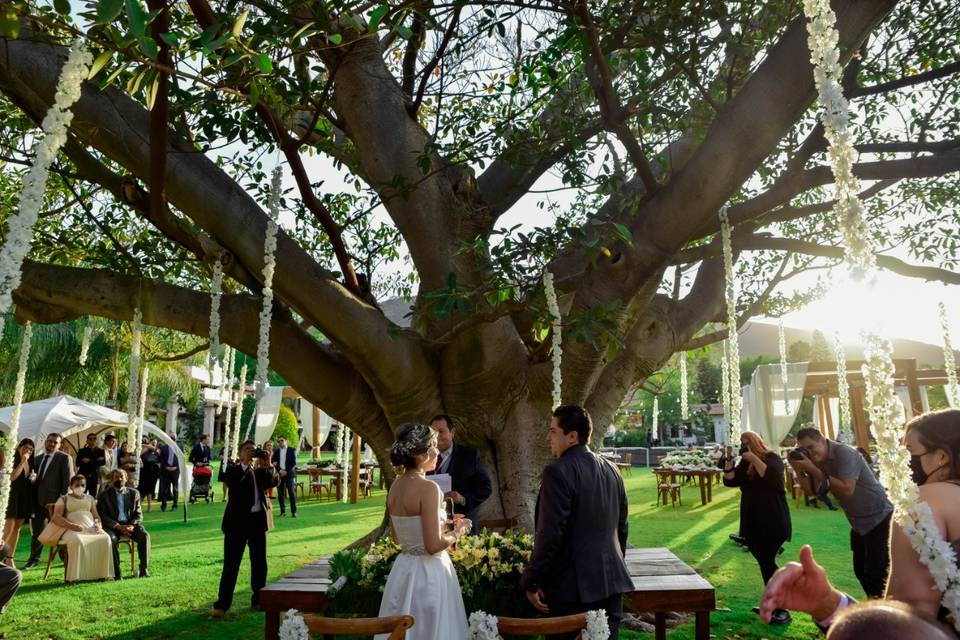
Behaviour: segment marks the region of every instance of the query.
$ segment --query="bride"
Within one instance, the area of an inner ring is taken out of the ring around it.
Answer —
[[[467,621],[460,587],[454,567],[446,550],[458,537],[471,530],[471,522],[466,519],[457,521],[453,534],[443,534],[445,518],[442,493],[438,485],[425,477],[426,472],[434,469],[438,455],[436,434],[429,426],[408,423],[400,426],[390,452],[392,462],[405,470],[392,484],[387,501],[393,539],[401,548],[387,580],[379,612],[379,616],[412,615],[416,622],[407,634],[408,640],[447,640],[467,637]],[[387,634],[377,636],[375,640],[386,640]]]

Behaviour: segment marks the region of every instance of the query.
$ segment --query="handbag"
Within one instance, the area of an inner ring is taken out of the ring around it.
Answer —
[[[46,546],[56,546],[66,531],[66,528],[55,524],[51,519],[46,525],[38,537],[38,542]],[[66,498],[64,497],[64,504],[66,507]]]

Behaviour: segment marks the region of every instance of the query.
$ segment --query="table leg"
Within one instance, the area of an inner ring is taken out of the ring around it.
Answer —
[[[657,612],[655,615],[655,640],[666,640],[666,617],[664,613]]]
[[[336,491],[337,501],[342,503],[343,495],[343,479],[338,476],[336,483]]]
[[[707,478],[706,484],[707,490],[707,503],[712,502],[712,476]]]
[[[278,640],[279,636],[280,616],[278,611],[265,611],[264,615],[265,621],[264,640]]]
[[[696,640],[709,640],[710,636],[709,630],[710,626],[709,623],[710,611],[696,611],[695,634]]]
[[[701,502],[704,507],[707,503],[707,499],[705,481],[705,476],[702,474],[698,474],[699,478],[699,485],[701,497]]]

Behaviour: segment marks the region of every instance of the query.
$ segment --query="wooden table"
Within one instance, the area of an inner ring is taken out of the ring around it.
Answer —
[[[698,477],[702,506],[712,502],[712,486],[715,477],[720,477],[721,473],[720,469],[696,470],[670,469],[668,468],[655,468],[653,471],[658,474],[670,474],[672,482],[676,482],[676,476]]]
[[[333,477],[336,490],[336,500],[341,501],[343,497],[344,485],[344,470],[332,468],[314,467],[303,467],[297,469],[297,475],[310,475],[311,481],[315,477],[329,476]]]
[[[633,581],[634,591],[625,595],[625,609],[632,612],[650,612],[655,614],[656,640],[664,640],[666,636],[666,613],[673,611],[695,613],[696,640],[709,640],[709,615],[716,607],[714,587],[666,548],[638,548],[626,550],[626,562]],[[301,612],[323,612],[328,602],[327,592],[331,586],[329,556],[325,556],[267,586],[261,591],[259,605],[265,613],[265,640],[277,640],[281,613],[293,608]]]

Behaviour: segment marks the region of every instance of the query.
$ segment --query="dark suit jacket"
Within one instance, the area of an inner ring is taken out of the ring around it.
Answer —
[[[451,488],[465,497],[466,505],[455,505],[455,513],[471,513],[481,505],[492,493],[491,480],[480,460],[479,452],[475,448],[453,443],[450,462],[447,468],[447,472],[451,477]],[[438,469],[428,475],[439,473]]]
[[[73,474],[73,461],[69,455],[61,451],[56,451],[44,470],[42,479],[38,477],[35,487],[37,508],[45,510],[46,504],[53,503],[63,495],[67,493],[70,478]],[[34,459],[34,468],[39,472],[45,451],[41,451]]]
[[[172,474],[175,472],[169,472],[165,471],[166,466],[175,466],[179,471],[179,460],[175,452],[174,452],[172,465],[168,465],[168,457],[170,454],[170,445],[164,444],[159,447],[159,452],[161,469],[161,473],[166,474]]]
[[[277,486],[277,479],[273,468],[254,469],[252,475],[238,463],[227,465],[223,473],[223,480],[228,488],[228,502],[224,512],[221,529],[225,533],[250,528],[263,531],[267,530],[265,490]],[[262,507],[260,513],[251,513],[254,503],[254,491],[259,492],[259,500]],[[255,476],[256,486],[253,480]]]
[[[627,502],[622,478],[615,467],[582,444],[567,450],[545,469],[537,503],[535,543],[530,563],[522,575],[521,584],[526,591],[543,590],[549,600],[570,603],[590,603],[605,599],[615,594],[633,591],[632,581],[624,561],[627,535]]]
[[[96,475],[100,467],[106,464],[105,451],[98,447],[88,448],[90,447],[82,447],[77,454],[77,468],[78,472],[86,476],[91,476]],[[89,462],[82,462],[86,458]]]
[[[97,510],[105,530],[113,530],[119,522],[120,515],[117,492],[112,485],[107,485],[99,494],[97,498]],[[124,497],[124,510],[127,517],[126,524],[142,526],[143,518],[139,491],[131,487],[125,487],[123,491]]]
[[[274,450],[272,461],[277,468],[282,471],[287,471],[287,477],[295,475],[296,465],[296,449],[288,446],[286,449],[286,460],[280,461],[280,454],[281,450],[278,448]]]
[[[209,445],[203,445],[202,443],[197,443],[193,448],[188,459],[193,464],[201,463],[205,464],[209,464],[211,460],[211,449]]]

